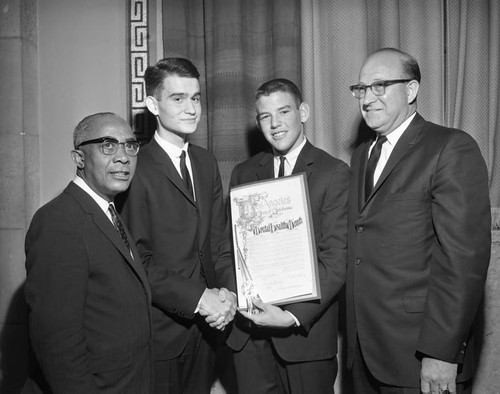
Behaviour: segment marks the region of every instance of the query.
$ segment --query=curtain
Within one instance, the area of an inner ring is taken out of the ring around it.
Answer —
[[[444,68],[445,82],[445,117],[444,124],[464,130],[473,136],[479,144],[489,170],[490,190],[491,203],[493,207],[500,207],[500,96],[499,89],[500,69],[500,3],[496,0],[447,0],[446,5],[446,41],[447,57]]]
[[[163,26],[164,56],[183,56],[193,61],[201,73],[202,89],[205,95],[203,102],[204,114],[198,130],[189,140],[194,143],[209,148],[217,158],[226,194],[232,167],[261,150],[266,145],[260,132],[256,129],[254,105],[254,92],[264,81],[277,77],[289,78],[300,86],[300,10],[299,1],[281,0],[190,0],[186,1],[163,0]]]
[[[418,102],[418,109],[426,119],[451,127],[463,129],[476,139],[488,165],[492,206],[500,207],[500,138],[497,131],[500,125],[500,105],[498,85],[500,70],[500,3],[495,0],[435,0],[431,1],[391,0],[163,0],[163,39],[165,56],[186,56],[197,65],[201,73],[204,111],[199,129],[191,138],[192,142],[211,149],[218,160],[226,193],[230,174],[234,165],[260,150],[266,144],[255,127],[254,92],[261,83],[275,77],[285,77],[297,83],[313,110],[305,128],[307,137],[316,145],[347,162],[353,149],[368,132],[361,119],[356,101],[351,96],[347,86],[357,81],[359,69],[368,54],[381,47],[394,46],[410,53],[419,60],[423,77]]]
[[[359,69],[367,55],[378,48],[392,46],[412,54],[420,62],[422,81],[418,99],[418,110],[427,119],[433,122],[465,130],[476,139],[488,166],[492,207],[500,207],[500,105],[498,83],[500,71],[500,3],[496,0],[450,0],[430,1],[394,0],[301,0],[301,13],[302,77],[305,97],[311,105],[314,113],[306,125],[308,138],[328,152],[348,162],[352,150],[367,132],[360,115],[357,103],[350,94],[348,86],[357,82]]]
[[[381,47],[396,47],[409,52],[419,60],[426,85],[434,86],[440,83],[443,74],[439,68],[442,56],[441,45],[442,41],[441,12],[439,2],[426,2],[387,0],[313,0],[302,2],[302,76],[305,88],[304,94],[312,106],[314,115],[306,126],[308,137],[323,149],[349,163],[351,152],[368,131],[363,126],[357,100],[352,97],[348,87],[358,81],[358,73],[368,54]],[[419,109],[427,118],[439,122],[439,108],[442,108],[442,92],[432,92],[422,87],[419,96]]]
[[[233,166],[261,150],[265,143],[255,125],[254,92],[260,84],[271,78],[282,77],[292,80],[301,88],[305,99],[311,106],[312,114],[305,126],[306,135],[312,143],[348,163],[353,149],[369,132],[363,122],[356,101],[347,88],[358,81],[358,73],[366,57],[377,48],[392,46],[412,54],[419,61],[422,77],[418,100],[418,111],[429,121],[464,130],[476,138],[488,167],[492,207],[500,207],[500,96],[498,83],[500,76],[500,2],[495,0],[258,0],[163,0],[163,36],[165,56],[186,56],[199,67],[204,95],[204,114],[198,131],[191,137],[191,142],[209,148],[218,160],[226,193]],[[336,392],[347,393],[351,391],[340,361]],[[344,356],[341,345],[339,360]]]

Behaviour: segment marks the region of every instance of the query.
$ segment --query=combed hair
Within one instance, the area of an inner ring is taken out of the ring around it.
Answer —
[[[398,53],[401,57],[401,62],[403,75],[405,78],[417,80],[420,84],[421,78],[421,74],[418,62],[413,56],[407,53],[396,48],[389,47],[385,48],[381,48],[373,53],[387,52]]]
[[[147,67],[144,76],[146,87],[146,94],[160,99],[161,92],[165,78],[173,75],[186,78],[194,78],[198,79],[200,75],[195,65],[189,59],[172,57],[170,58],[165,58],[158,61],[155,65]]]
[[[92,131],[93,131],[93,126],[97,120],[107,117],[113,117],[120,118],[117,114],[110,112],[100,112],[88,116],[81,120],[75,128],[73,134],[73,139],[74,149],[77,149],[80,144],[85,141],[89,139]]]
[[[256,92],[255,97],[256,102],[261,96],[268,96],[273,93],[278,92],[283,92],[291,94],[294,98],[298,108],[302,102],[302,95],[298,87],[294,83],[287,79],[282,78],[278,78],[266,82],[259,87]]]

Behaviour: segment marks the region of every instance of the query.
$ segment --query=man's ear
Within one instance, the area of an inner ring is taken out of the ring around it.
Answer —
[[[84,166],[84,160],[85,160],[83,151],[74,149],[74,150],[71,151],[71,156],[73,161],[76,165],[78,169],[79,170],[83,170]]]
[[[408,98],[408,103],[411,104],[416,100],[419,88],[419,82],[415,80],[413,80],[409,82],[407,86]]]
[[[255,122],[258,129],[260,131],[262,130],[260,126],[260,122],[259,121],[258,116],[255,117]]]
[[[309,106],[306,102],[302,102],[299,107],[301,122],[304,123],[308,120],[310,114],[310,110]]]
[[[153,115],[158,116],[159,111],[158,110],[158,103],[156,98],[152,96],[147,96],[145,100],[147,108]]]

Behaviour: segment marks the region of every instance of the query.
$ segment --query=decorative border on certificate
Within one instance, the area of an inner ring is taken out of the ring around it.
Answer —
[[[277,305],[316,299],[320,298],[320,293],[317,260],[307,181],[305,173],[250,183],[234,187],[230,192],[230,201],[238,301],[238,308],[243,309],[251,309],[251,297],[258,297],[265,302]]]

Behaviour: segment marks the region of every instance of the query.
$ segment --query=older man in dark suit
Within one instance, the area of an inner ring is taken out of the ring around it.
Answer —
[[[139,146],[130,127],[123,119],[112,113],[99,113],[87,117],[80,122],[74,131],[74,150],[70,153],[77,167],[77,176],[59,196],[38,210],[33,219],[26,237],[26,260],[27,276],[25,292],[29,310],[29,329],[32,348],[43,377],[35,373],[25,386],[25,392],[37,391],[36,386],[44,392],[65,394],[70,393],[149,393],[152,387],[153,374],[152,351],[151,297],[146,275],[130,235],[116,213],[113,202],[114,196],[127,189],[134,174]]]
[[[470,392],[474,353],[472,326],[482,296],[490,255],[490,212],[487,170],[476,142],[466,132],[440,126],[426,121],[416,112],[420,75],[418,63],[412,56],[392,48],[378,50],[368,58],[360,71],[359,82],[351,87],[367,125],[376,132],[377,139],[363,143],[354,151],[351,162],[352,177],[349,198],[347,297],[348,363],[353,369],[356,394],[387,393],[455,393]]]
[[[238,316],[227,342],[233,350],[239,393],[292,393],[332,393],[338,367],[337,362],[338,295],[344,284],[346,259],[347,217],[347,200],[349,180],[349,169],[346,163],[313,146],[305,137],[303,127],[309,116],[310,110],[296,85],[287,79],[274,79],[265,83],[256,91],[256,122],[271,147],[235,167],[231,177],[231,186],[298,173],[306,173],[311,206],[321,296],[320,300],[295,303],[278,307],[255,299],[254,304],[260,313],[254,314],[243,312],[244,316]]]

